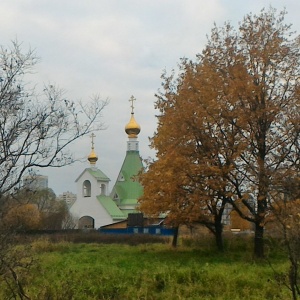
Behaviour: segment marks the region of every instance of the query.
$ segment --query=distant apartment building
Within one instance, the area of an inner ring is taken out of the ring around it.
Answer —
[[[76,200],[76,194],[73,193],[68,191],[69,192],[65,192],[57,197],[57,200],[62,201],[64,201],[68,206],[69,208]]]
[[[36,190],[47,189],[48,187],[48,176],[40,175],[31,175],[23,178],[23,187],[25,187],[31,190]]]

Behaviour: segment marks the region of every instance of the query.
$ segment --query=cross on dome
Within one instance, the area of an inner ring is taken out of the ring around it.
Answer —
[[[130,103],[131,101],[131,114],[134,114],[134,107],[133,102],[137,100],[133,97],[135,96],[131,96],[129,100]]]
[[[91,137],[92,150],[93,148],[94,150],[94,137],[96,137],[96,136],[93,132],[90,137]]]

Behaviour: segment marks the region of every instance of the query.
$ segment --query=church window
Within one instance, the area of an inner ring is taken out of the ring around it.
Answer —
[[[101,184],[101,195],[106,195],[106,188],[105,184]]]
[[[118,177],[118,181],[125,181],[125,179],[123,175],[123,174],[120,173]]]
[[[86,197],[90,197],[91,195],[91,184],[89,180],[85,180],[83,183],[83,196]]]

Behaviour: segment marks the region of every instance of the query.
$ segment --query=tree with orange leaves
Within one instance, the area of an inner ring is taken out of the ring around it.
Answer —
[[[264,225],[270,209],[270,195],[276,187],[275,178],[284,178],[287,174],[299,172],[300,136],[300,88],[299,84],[300,64],[299,38],[291,33],[289,25],[284,24],[285,10],[277,15],[275,9],[270,8],[268,12],[263,9],[259,15],[246,15],[237,32],[228,22],[223,28],[214,27],[206,46],[195,62],[182,59],[179,74],[163,75],[163,91],[157,95],[156,107],[159,111],[157,131],[152,139],[152,146],[157,152],[157,159],[149,165],[148,172],[140,177],[146,191],[141,200],[141,209],[147,212],[160,212],[173,213],[175,220],[190,222],[200,220],[208,215],[214,220],[215,233],[225,204],[230,203],[242,218],[253,223],[255,228],[254,253],[256,257],[264,257]],[[166,198],[158,207],[153,206],[153,200]],[[168,182],[171,193],[167,194],[163,191]],[[183,213],[187,207],[193,208],[188,214]],[[173,210],[176,200],[181,203]],[[165,175],[171,170],[170,176]]]
[[[5,214],[4,218],[1,223],[2,223],[2,227],[8,228],[20,231],[25,230],[30,230],[39,229],[40,227],[41,218],[40,213],[36,205],[28,203],[26,204],[18,204],[10,207],[10,208],[6,214]]]
[[[289,288],[292,294],[292,299],[295,300],[300,296],[300,277],[299,273],[300,267],[300,177],[297,173],[295,177],[277,178],[277,187],[271,195],[272,200],[271,202],[272,212],[269,217],[273,230],[275,229],[283,239],[285,250],[288,254],[288,258],[290,266],[286,276],[281,276],[282,283]]]

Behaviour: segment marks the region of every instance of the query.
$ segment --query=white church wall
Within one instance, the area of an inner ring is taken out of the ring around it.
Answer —
[[[85,180],[89,180],[91,184],[91,197],[96,197],[96,196],[101,194],[101,184],[97,182],[97,180],[86,170],[77,181],[77,196],[83,197],[83,184]]]
[[[92,197],[83,197],[85,198],[77,199],[77,200],[73,205],[70,210],[72,214],[76,219],[80,219],[81,217],[88,216],[92,217],[94,220],[94,227],[97,229],[102,226],[113,223],[113,219],[111,217],[107,212],[99,203],[97,199]]]
[[[78,219],[85,216],[91,216],[94,220],[94,226],[96,229],[104,225],[110,224],[114,221],[105,209],[99,202],[96,197],[101,194],[101,184],[105,184],[106,194],[108,189],[108,182],[98,181],[97,182],[96,178],[91,175],[88,170],[85,170],[78,179],[76,183],[77,185],[77,200],[70,209],[70,211],[75,218]],[[90,193],[87,197],[84,193],[83,185],[87,179],[90,183]]]

